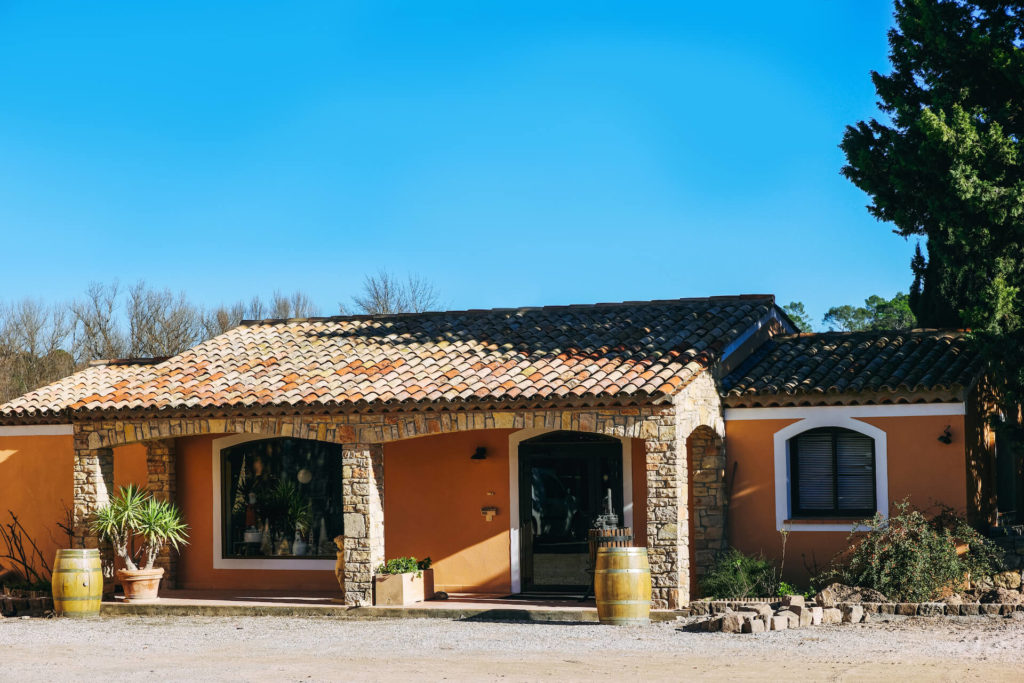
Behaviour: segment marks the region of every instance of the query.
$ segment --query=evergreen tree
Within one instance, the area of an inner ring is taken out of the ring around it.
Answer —
[[[999,387],[1006,400],[1019,403],[1024,385],[1024,364],[1018,351],[1024,344],[1024,70],[1024,3],[999,0],[896,0],[894,28],[889,32],[891,74],[872,73],[883,116],[848,127],[840,144],[848,159],[842,173],[870,196],[869,211],[880,220],[892,223],[899,235],[926,239],[926,254],[919,249],[912,262],[914,281],[909,301],[921,325],[931,327],[972,327],[979,343],[995,366],[991,376],[1004,383]]]

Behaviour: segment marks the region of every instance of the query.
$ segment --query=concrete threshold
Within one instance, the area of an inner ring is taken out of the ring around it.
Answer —
[[[178,602],[168,603],[158,601],[150,603],[107,602],[102,604],[100,616],[209,616],[228,617],[261,616],[337,618],[348,619],[438,619],[470,621],[560,623],[598,623],[596,609],[560,609],[497,607],[433,607],[421,606],[399,607],[351,607],[340,605],[207,604]],[[674,621],[680,614],[675,611],[651,611],[651,622]]]

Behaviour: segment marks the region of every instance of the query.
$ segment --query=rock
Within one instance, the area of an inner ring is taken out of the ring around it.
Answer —
[[[789,623],[788,617],[783,615],[774,615],[769,619],[770,630],[775,631],[785,630],[788,629]]]
[[[896,614],[904,616],[916,616],[918,607],[917,603],[898,603],[896,606]]]
[[[995,616],[999,615],[1001,609],[1001,605],[997,603],[989,603],[987,604],[981,604],[981,614],[989,616]]]
[[[919,603],[917,614],[920,616],[935,616],[943,614],[945,608],[943,603]]]
[[[812,617],[812,608],[805,606],[798,606],[794,605],[790,609],[798,618],[799,627],[807,627],[812,625],[813,618]]]
[[[844,604],[842,608],[842,623],[859,623],[863,620],[864,614],[863,608],[859,605],[855,604]]]
[[[725,633],[741,633],[745,620],[743,614],[738,612],[732,612],[721,616],[721,626],[720,630]]]
[[[801,607],[805,605],[805,598],[801,595],[787,595],[782,598],[782,605],[787,608],[797,606]]]
[[[1019,591],[996,587],[983,593],[980,597],[980,602],[989,604],[993,603],[1002,604],[1012,604],[1010,605],[1024,604],[1024,595]]]
[[[865,612],[863,616],[862,623],[868,623],[873,620],[872,619],[870,614],[866,612]]]
[[[941,603],[942,602],[948,605],[960,605],[964,603],[964,599],[959,593],[954,593],[942,599]]]
[[[840,609],[833,607],[828,607],[822,609],[822,624],[839,624],[842,620],[842,613]]]
[[[993,588],[994,586],[993,582],[991,577],[987,576],[983,576],[975,580],[971,580],[971,587],[977,589],[981,589],[983,590]]]
[[[993,585],[997,588],[1010,589],[1017,589],[1021,587],[1021,575],[1019,571],[1005,571],[993,575],[992,580]]]
[[[759,617],[767,624],[774,613],[770,605],[766,603],[758,603],[753,606],[753,609],[757,612]]]
[[[1018,611],[1014,611],[1004,616],[1005,618],[1014,620],[1019,621],[1024,621],[1024,612]]]
[[[878,591],[868,588],[846,586],[840,583],[833,583],[822,590],[814,598],[816,604],[823,607],[834,607],[841,603],[877,602],[881,603],[888,602],[888,598]]]
[[[765,622],[760,617],[756,617],[744,621],[742,628],[742,633],[762,633],[766,631]]]
[[[780,610],[776,615],[787,619],[788,627],[794,629],[800,627],[799,618],[794,612],[788,610]]]
[[[823,624],[823,608],[816,606],[811,608],[811,621],[812,625],[817,626]]]

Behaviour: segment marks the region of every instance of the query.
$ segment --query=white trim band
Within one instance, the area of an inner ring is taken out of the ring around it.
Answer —
[[[39,436],[60,436],[73,435],[73,425],[69,424],[51,424],[47,425],[29,425],[7,426],[0,426],[0,437]]]
[[[806,406],[782,407],[727,408],[724,412],[725,420],[804,419],[816,415],[852,418],[931,416],[958,416],[966,414],[965,404],[961,402],[951,403],[906,404],[849,406]]]

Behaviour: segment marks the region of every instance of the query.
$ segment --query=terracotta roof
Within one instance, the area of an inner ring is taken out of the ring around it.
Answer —
[[[121,364],[90,368],[0,406],[0,418],[21,418],[72,412],[143,409],[174,411],[196,408],[225,408],[390,405],[407,405],[438,401],[537,402],[636,399],[669,396],[683,387],[724,349],[774,309],[773,296],[748,296],[516,309],[248,322],[176,356],[151,365]]]
[[[981,358],[970,352],[964,332],[951,331],[915,330],[901,332],[827,333],[778,336],[765,343],[723,380],[723,393],[729,404],[775,405],[798,402],[819,403],[840,395],[939,393],[954,394],[972,386],[982,371]]]

